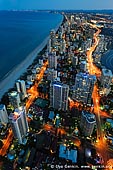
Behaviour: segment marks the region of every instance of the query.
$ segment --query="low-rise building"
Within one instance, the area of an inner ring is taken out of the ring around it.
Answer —
[[[70,149],[65,146],[67,145],[61,144],[60,143],[59,152],[59,157],[61,158],[65,158],[67,160],[71,160],[73,164],[74,163],[77,163],[77,150],[75,149]]]

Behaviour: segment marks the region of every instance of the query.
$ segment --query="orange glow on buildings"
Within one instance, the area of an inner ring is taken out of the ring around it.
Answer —
[[[91,74],[95,75],[94,74],[98,77],[101,76],[101,70],[94,65],[93,62],[92,54],[93,52],[96,48],[99,42],[99,39],[97,37],[101,31],[99,28],[98,30],[94,35],[94,41],[95,41],[93,46],[88,50],[86,54],[87,54],[88,64],[88,68],[89,74],[93,75]]]
[[[39,93],[38,94],[37,88],[40,82],[43,77],[43,76],[48,64],[48,60],[47,62],[45,62],[41,69],[40,74],[38,76],[38,84],[36,81],[35,83],[27,92],[31,94],[31,95],[26,103],[26,110],[28,110],[31,104],[32,104],[36,97],[38,97]],[[5,154],[6,154],[11,142],[13,138],[13,133],[11,129],[9,129],[9,133],[6,139],[3,140],[3,145],[1,149],[0,150],[0,154],[1,156],[5,156]],[[19,114],[15,112],[14,115],[15,113],[15,117],[19,116],[17,115]]]
[[[48,64],[48,60],[47,62],[45,62],[41,69],[39,74],[38,75],[38,79],[37,77],[38,83],[36,81],[35,84],[27,91],[30,95],[31,93],[31,95],[26,103],[26,107],[27,111],[28,109],[35,99],[36,98],[39,96],[39,93],[37,88],[40,82],[43,77],[43,76]]]
[[[108,154],[107,149],[107,145],[106,141],[104,137],[104,133],[101,128],[101,121],[100,117],[102,116],[107,117],[105,116],[109,117],[110,116],[106,113],[101,111],[100,108],[100,97],[98,92],[99,90],[96,84],[95,84],[92,95],[94,107],[94,112],[96,116],[97,132],[97,144],[95,146],[99,152],[102,156],[104,160],[105,165],[107,160]],[[87,53],[88,63],[88,70],[90,74],[95,74],[97,78],[101,76],[101,72],[93,63],[92,53],[95,49],[99,42],[98,36],[101,31],[102,30],[98,29],[95,25],[94,27],[98,30],[97,31],[94,35],[94,40],[95,40],[94,44]]]
[[[48,130],[46,131],[51,131],[54,135],[55,133],[56,127],[55,129],[52,125],[46,124],[44,124],[43,129]],[[62,128],[57,128],[57,134],[61,133],[59,134],[63,135],[66,135],[66,131]]]
[[[111,160],[107,161],[107,166],[105,166],[109,169],[107,170],[112,170],[113,168],[113,159],[109,159]]]
[[[97,84],[95,84],[94,87],[92,95],[93,101],[94,106],[89,108],[89,111],[92,112],[92,111],[94,112],[96,116],[97,126],[97,144],[96,142],[95,146],[98,152],[100,152],[105,162],[105,164],[106,164],[108,156],[107,151],[108,147],[107,146],[106,141],[104,137],[104,133],[101,128],[101,119],[99,118],[104,117],[108,117],[106,118],[110,117],[107,112],[102,111],[100,108],[100,97],[98,91],[99,93],[99,90]],[[96,27],[95,25],[91,25],[92,27],[97,29],[97,32],[95,33],[93,39],[94,37],[94,43],[92,47],[90,47],[90,49],[86,52],[87,56],[87,62],[88,60],[87,66],[89,74],[94,75],[98,78],[101,76],[101,70],[97,67],[94,65],[93,60],[92,54],[93,52],[96,48],[99,42],[99,40],[98,36],[101,31],[101,30]],[[75,107],[79,109],[80,111],[80,106],[82,106],[82,103],[75,101],[73,101],[73,100],[69,98],[69,105],[70,109],[73,107]],[[88,108],[84,108],[84,110],[86,109]]]

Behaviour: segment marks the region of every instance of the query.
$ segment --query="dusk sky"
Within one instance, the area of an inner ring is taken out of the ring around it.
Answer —
[[[0,0],[0,10],[15,9],[113,9],[113,0]]]

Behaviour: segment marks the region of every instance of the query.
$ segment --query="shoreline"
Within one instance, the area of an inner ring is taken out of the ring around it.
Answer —
[[[1,100],[4,94],[11,88],[13,88],[14,85],[16,80],[24,73],[28,70],[27,69],[33,62],[36,58],[38,54],[42,51],[43,51],[44,47],[47,45],[49,38],[49,34],[42,42],[41,44],[40,44],[27,56],[26,57],[22,62],[7,73],[3,80],[1,80],[0,85],[0,100]],[[57,32],[60,26],[63,23],[64,17],[61,13],[62,17],[62,19],[60,23],[55,27],[57,28],[52,28],[56,31],[54,32]]]

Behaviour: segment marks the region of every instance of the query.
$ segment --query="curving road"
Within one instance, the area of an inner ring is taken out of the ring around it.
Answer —
[[[1,156],[5,156],[5,154],[6,154],[11,142],[13,138],[13,134],[11,129],[9,129],[9,133],[6,139],[3,140],[3,145],[1,149],[0,150],[0,154]]]
[[[104,137],[104,133],[101,128],[101,117],[110,117],[107,113],[100,110],[100,104],[99,106],[100,97],[98,92],[99,90],[96,84],[95,83],[94,89],[92,95],[94,107],[94,112],[96,117],[97,131],[97,138],[98,142],[95,146],[98,152],[101,153],[102,156],[105,162],[105,164],[108,159],[109,154],[108,152],[108,148]],[[98,35],[100,34],[101,30],[96,27],[96,25],[92,25],[91,23],[90,27],[98,29],[97,30],[96,34],[95,32],[93,38],[94,39],[94,43],[92,47],[90,47],[90,49],[86,52],[87,56],[88,62],[87,66],[89,74],[94,75],[96,75],[97,78],[101,76],[101,70],[93,64],[93,59],[92,54],[95,50],[98,45],[99,41]],[[69,98],[70,106],[70,108],[75,107],[79,108],[80,104],[81,105],[79,102],[75,102]],[[92,112],[92,108],[90,108],[91,113]]]
[[[39,92],[37,91],[38,89],[37,88],[40,82],[43,77],[43,76],[48,64],[48,60],[46,63],[45,62],[41,69],[39,74],[38,75],[38,79],[37,77],[38,83],[36,81],[35,83],[27,92],[31,94],[31,95],[26,103],[26,110],[28,110],[30,106],[36,98],[37,97],[39,96]]]
[[[38,82],[39,83],[35,82],[35,86],[34,84],[28,91],[31,95],[26,103],[26,110],[28,110],[31,104],[32,104],[36,97],[38,97],[39,93],[37,90],[37,88],[40,82],[43,77],[43,76],[48,64],[48,60],[42,67],[40,71],[40,74],[38,76]],[[0,155],[3,156],[6,154],[11,142],[13,138],[13,133],[11,129],[9,129],[9,133],[6,139],[3,140],[3,145],[1,149],[0,150]]]
[[[95,83],[94,89],[92,95],[94,106],[94,112],[96,117],[97,133],[97,141],[98,141],[96,145],[95,143],[96,150],[102,155],[104,162],[104,164],[106,164],[108,159],[109,159],[109,153],[108,148],[105,137],[103,136],[105,136],[103,130],[102,132],[101,123],[101,117],[102,111],[100,109],[100,97],[98,93],[99,90],[96,84]],[[95,49],[99,42],[98,36],[101,31],[101,30],[96,27],[97,26],[92,26],[94,27],[98,30],[97,31],[94,35],[94,39],[95,41],[94,45],[90,48],[87,54],[88,61],[89,67],[89,72],[90,74],[95,73],[96,77],[101,76],[101,71],[93,64],[93,60],[92,53]]]

